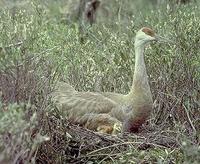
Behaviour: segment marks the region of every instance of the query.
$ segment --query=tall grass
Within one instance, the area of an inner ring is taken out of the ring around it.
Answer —
[[[161,131],[165,129],[181,134],[178,138],[183,145],[180,149],[183,152],[180,161],[197,162],[199,159],[198,154],[199,150],[200,120],[200,43],[199,25],[200,17],[199,11],[200,4],[191,4],[179,6],[170,6],[165,4],[155,7],[152,5],[144,7],[147,2],[133,1],[118,1],[114,0],[109,3],[104,2],[103,6],[108,8],[100,9],[97,24],[90,28],[84,30],[87,34],[84,43],[80,43],[76,22],[72,23],[67,22],[64,7],[68,3],[62,0],[56,5],[50,1],[39,2],[35,1],[31,2],[26,2],[23,6],[8,7],[2,8],[0,12],[0,95],[1,102],[0,121],[0,149],[1,153],[0,160],[30,161],[34,161],[38,146],[49,139],[44,132],[44,127],[46,116],[55,110],[48,95],[57,81],[66,81],[80,91],[111,91],[123,93],[127,93],[132,83],[132,78],[134,70],[134,36],[136,31],[140,28],[144,26],[152,27],[159,34],[171,40],[172,44],[156,43],[147,48],[145,56],[150,83],[154,99],[154,111],[149,121],[152,127],[159,125]],[[162,151],[156,155],[153,153],[152,157],[159,158],[159,155],[164,156]],[[108,13],[107,19],[101,12],[106,10]],[[188,146],[193,153],[192,155],[187,151]]]

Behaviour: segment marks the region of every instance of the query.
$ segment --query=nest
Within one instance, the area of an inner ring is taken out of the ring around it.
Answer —
[[[162,149],[171,148],[175,148],[179,147],[179,144],[175,137],[176,136],[164,131],[159,127],[159,130],[155,128],[153,129],[147,125],[141,129],[141,132],[134,134],[120,134],[115,136],[106,134],[102,134],[92,131],[71,123],[64,119],[54,117],[50,117],[45,124],[46,135],[50,136],[50,140],[45,142],[41,144],[37,152],[36,157],[36,162],[41,164],[46,163],[85,163],[93,161],[113,160],[117,159],[130,149],[145,150],[157,147]]]

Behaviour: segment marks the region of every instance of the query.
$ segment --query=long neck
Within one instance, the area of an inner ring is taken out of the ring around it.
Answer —
[[[132,87],[128,96],[129,103],[131,103],[132,107],[133,107],[131,113],[129,113],[124,121],[123,126],[123,131],[128,132],[136,132],[138,129],[145,121],[149,116],[152,109],[153,102],[147,75],[146,70],[146,68],[144,60],[144,45],[142,44],[136,44],[135,42],[135,67]]]
[[[148,78],[145,64],[144,59],[144,45],[142,44],[138,44],[140,45],[135,44],[135,66],[133,80],[132,86],[129,94],[130,98],[140,99],[140,101],[142,101],[141,98],[145,100],[143,101],[152,101],[152,98],[150,88],[148,81]]]

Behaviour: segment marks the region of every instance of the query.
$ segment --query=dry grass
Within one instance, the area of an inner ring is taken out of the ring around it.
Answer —
[[[66,120],[55,116],[51,116],[44,125],[47,125],[43,128],[47,131],[46,132],[51,139],[48,141],[43,143],[37,152],[36,159],[38,163],[61,163],[64,161],[68,163],[86,163],[89,161],[101,161],[100,163],[104,161],[114,160],[118,160],[124,154],[131,152],[133,153],[134,158],[130,159],[136,162],[140,162],[139,161],[136,156],[138,151],[147,151],[153,149],[160,149],[164,151],[176,151],[180,149],[181,144],[179,140],[179,134],[172,131],[166,131],[166,129],[158,127],[150,130],[150,129],[147,125],[145,129],[141,129],[142,132],[135,135],[127,134],[123,134],[116,136],[101,134],[82,128],[76,125],[70,123]],[[168,160],[175,162],[171,155]]]

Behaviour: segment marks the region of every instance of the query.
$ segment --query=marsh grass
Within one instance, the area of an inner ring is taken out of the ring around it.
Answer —
[[[143,8],[145,1],[133,3],[127,0],[123,2],[112,0],[109,5],[103,2],[105,8],[100,10],[97,23],[91,28],[85,28],[86,37],[83,44],[79,39],[78,25],[74,22],[69,21],[64,7],[68,1],[62,1],[58,3],[47,1],[42,2],[36,1],[25,1],[18,4],[1,2],[5,5],[0,12],[0,97],[1,101],[0,126],[0,149],[1,153],[0,161],[7,161],[24,162],[37,160],[37,152],[41,152],[38,148],[49,139],[52,133],[45,128],[50,115],[56,115],[55,108],[48,96],[57,81],[66,81],[80,91],[107,91],[127,93],[132,83],[132,77],[134,70],[134,36],[136,31],[143,26],[150,26],[159,34],[171,40],[173,44],[153,44],[147,48],[145,58],[152,92],[154,99],[154,110],[148,124],[152,127],[161,127],[156,131],[169,131],[174,133],[181,146],[175,150],[165,150],[157,148],[147,151],[136,151],[131,148],[126,151],[122,157],[117,159],[122,163],[130,159],[136,162],[148,161],[166,163],[172,162],[179,163],[198,163],[199,161],[200,97],[200,25],[199,27],[200,17],[199,11],[200,7],[199,3],[177,6],[171,6],[164,4],[160,6],[147,5]],[[66,159],[63,153],[61,157],[56,155],[54,162],[60,159]],[[108,11],[108,20],[100,11]]]

